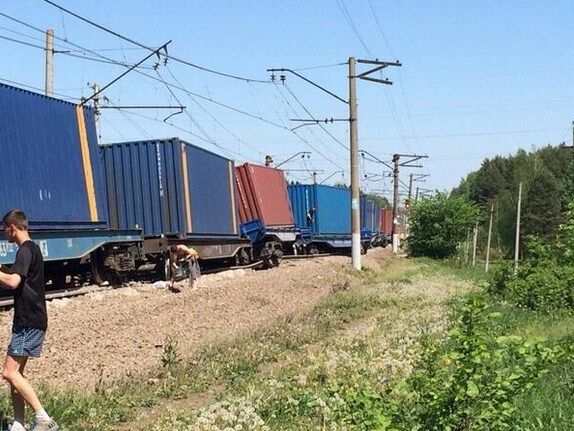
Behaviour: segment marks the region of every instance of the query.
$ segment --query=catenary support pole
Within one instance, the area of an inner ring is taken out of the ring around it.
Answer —
[[[476,256],[478,237],[478,223],[477,221],[473,230],[473,245],[472,262],[472,266],[474,267],[476,263]]]
[[[356,99],[356,58],[350,57],[348,62],[349,68],[349,116],[350,138],[350,160],[351,182],[351,207],[352,241],[352,264],[355,269],[361,270],[361,253],[360,230],[360,214],[359,175],[358,148],[357,102]]]
[[[491,204],[490,215],[489,227],[487,245],[486,254],[485,271],[488,272],[489,268],[490,251],[492,232],[493,219],[494,209],[494,204]]]
[[[408,201],[410,205],[411,203],[412,196],[413,178],[414,174],[412,173],[410,173],[409,178],[409,182],[408,197]]]
[[[521,210],[522,188],[522,183],[519,183],[518,198],[517,210],[516,229],[515,240],[514,263],[514,273],[516,274],[518,270],[519,251],[520,239],[520,228]]]
[[[54,55],[54,30],[49,28],[46,32],[46,36],[45,57],[45,95],[53,98],[54,88],[53,84],[54,70],[54,65],[53,61]]]
[[[398,206],[399,198],[398,194],[399,190],[399,162],[400,156],[396,153],[393,157],[393,214],[392,237],[392,253],[398,253]]]

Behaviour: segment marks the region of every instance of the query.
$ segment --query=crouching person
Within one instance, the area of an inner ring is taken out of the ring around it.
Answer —
[[[197,262],[198,254],[192,247],[189,247],[182,244],[170,246],[170,276],[171,274],[170,290],[176,292],[180,292],[175,286],[175,281],[181,281],[187,278],[189,279],[189,287],[192,288],[195,280],[199,277],[199,266]]]
[[[14,413],[14,421],[10,429],[12,431],[25,431],[25,404],[29,405],[35,414],[35,419],[30,431],[55,431],[60,428],[50,417],[43,408],[34,389],[24,377],[24,370],[29,357],[39,357],[41,352],[47,326],[47,315],[45,297],[45,286],[43,260],[41,252],[37,244],[31,240],[28,231],[28,222],[24,213],[19,210],[11,210],[3,216],[3,224],[4,234],[7,240],[18,245],[15,262],[9,269],[1,267],[0,274],[0,284],[14,293],[14,315],[11,340],[4,363],[2,374],[4,378],[10,386],[12,402]]]

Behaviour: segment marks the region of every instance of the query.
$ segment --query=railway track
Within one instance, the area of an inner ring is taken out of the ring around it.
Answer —
[[[90,285],[92,286],[70,287],[62,289],[50,290],[46,291],[46,300],[69,298],[102,291],[109,290],[113,287],[108,285],[102,286]],[[264,262],[261,260],[248,265],[227,267],[218,268],[202,271],[202,275],[214,274],[228,271],[232,271],[244,269],[258,269],[263,267]],[[281,257],[284,260],[291,260],[310,259],[331,256],[333,255],[329,253],[321,253],[323,254],[303,255],[289,255]],[[8,308],[13,306],[14,300],[9,296],[0,297],[0,309]]]

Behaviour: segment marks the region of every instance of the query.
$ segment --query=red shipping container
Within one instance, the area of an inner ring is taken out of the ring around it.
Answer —
[[[288,194],[286,181],[282,170],[264,166],[246,163],[236,168],[236,174],[238,193],[238,205],[241,223],[245,223],[259,218],[267,227],[289,227],[294,226],[294,221]]]
[[[393,216],[393,212],[392,209],[381,209],[381,232],[386,236],[390,236],[392,233]]]

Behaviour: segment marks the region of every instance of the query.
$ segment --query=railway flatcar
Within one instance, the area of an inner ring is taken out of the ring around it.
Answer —
[[[46,278],[54,284],[63,284],[68,276],[83,274],[98,255],[101,247],[133,242],[141,239],[140,229],[109,229],[103,172],[99,163],[97,138],[93,111],[89,108],[6,85],[0,83],[0,145],[3,155],[0,159],[0,170],[2,177],[0,188],[0,212],[4,213],[10,209],[19,208],[25,211],[30,221],[29,226],[32,238],[38,243],[44,256]],[[0,239],[0,264],[10,264],[15,260],[16,246]]]
[[[243,234],[251,239],[254,247],[254,254],[257,259],[261,259],[269,267],[278,265],[284,254],[298,254],[302,251],[297,240],[301,230],[296,228],[291,208],[284,172],[280,169],[248,163],[236,167],[236,175],[238,194],[238,207],[241,223],[241,229]]]
[[[296,227],[310,231],[310,238],[307,242],[308,251],[313,254],[322,252],[345,253],[349,252],[351,248],[351,194],[350,189],[316,184],[309,185],[303,184],[293,184],[288,187]],[[371,239],[367,232],[363,232],[361,236],[361,243],[364,253],[369,248]]]

